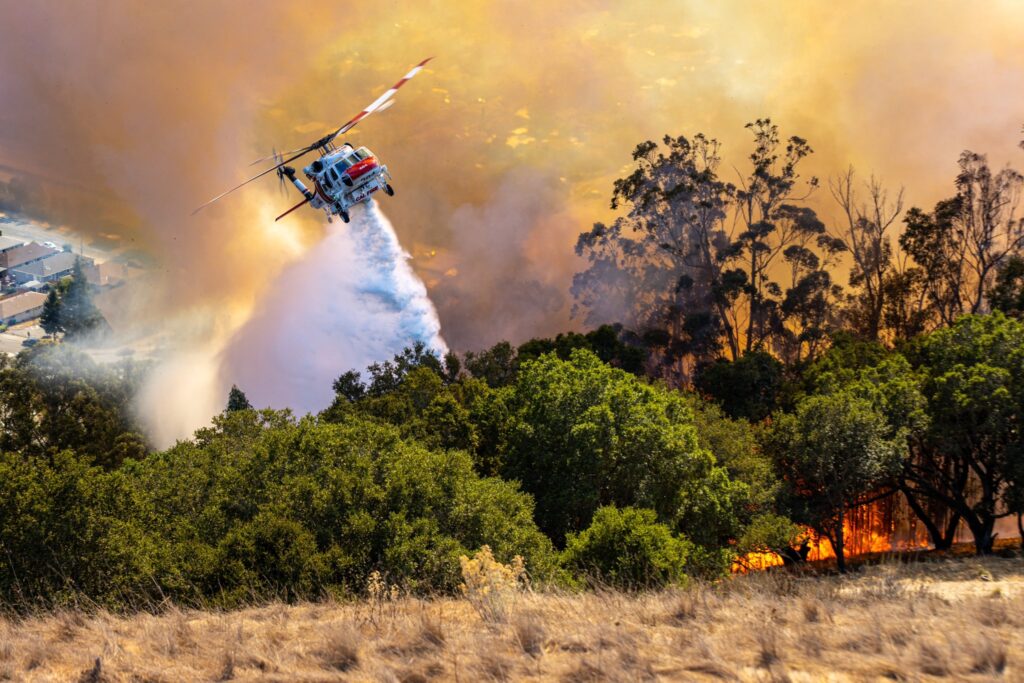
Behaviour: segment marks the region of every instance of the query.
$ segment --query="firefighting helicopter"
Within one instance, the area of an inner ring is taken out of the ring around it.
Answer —
[[[286,178],[304,196],[303,200],[274,219],[279,220],[307,203],[315,209],[324,209],[330,223],[332,215],[338,215],[345,224],[350,220],[349,209],[360,202],[370,203],[373,193],[382,190],[389,196],[394,196],[394,190],[388,181],[392,179],[386,166],[381,164],[373,153],[365,147],[355,147],[347,142],[337,146],[333,143],[337,137],[349,131],[369,115],[389,108],[394,102],[392,98],[399,88],[416,75],[433,58],[427,58],[414,67],[394,85],[349,121],[307,146],[280,154],[275,151],[272,155],[253,161],[253,165],[273,160],[274,165],[240,184],[220,194],[193,211],[192,215],[245,185],[275,171],[282,185]],[[314,186],[314,190],[310,190],[297,178],[295,169],[286,164],[313,151],[318,151],[321,157],[302,169]]]

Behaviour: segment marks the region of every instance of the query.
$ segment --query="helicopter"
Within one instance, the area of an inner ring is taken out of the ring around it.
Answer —
[[[399,88],[421,71],[432,57],[419,63],[389,89],[346,123],[307,146],[284,153],[274,151],[272,155],[253,161],[253,165],[273,160],[274,165],[240,184],[218,195],[193,211],[193,215],[227,195],[274,171],[283,185],[287,179],[302,195],[303,200],[274,219],[279,220],[306,204],[325,211],[329,223],[333,215],[338,215],[345,224],[350,220],[349,209],[361,202],[369,203],[374,193],[382,191],[389,196],[394,196],[394,189],[390,183],[391,177],[387,167],[365,146],[355,147],[347,142],[335,146],[335,139],[349,131],[369,115],[389,108],[395,102],[392,98]],[[314,185],[311,191],[297,176],[295,169],[287,164],[313,151],[319,151],[320,157],[301,170]]]

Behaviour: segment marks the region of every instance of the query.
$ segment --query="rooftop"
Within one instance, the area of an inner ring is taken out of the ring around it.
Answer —
[[[59,252],[36,261],[16,267],[12,267],[11,270],[15,270],[19,272],[33,275],[39,278],[69,271],[74,267],[75,260],[79,257],[75,254],[67,252]],[[89,260],[83,258],[83,263],[89,263]]]
[[[6,251],[18,246],[25,244],[25,240],[8,236],[0,235],[0,252]]]
[[[46,295],[38,292],[25,292],[0,300],[0,319],[5,319],[33,309],[42,306],[46,299]]]
[[[48,255],[60,253],[56,250],[31,241],[30,243],[15,247],[6,252],[0,253],[0,268],[14,268],[20,265],[39,259]]]

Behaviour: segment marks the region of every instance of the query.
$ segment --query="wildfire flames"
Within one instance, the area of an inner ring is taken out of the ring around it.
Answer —
[[[912,515],[908,514],[900,500],[893,496],[849,511],[844,522],[844,554],[847,558],[864,554],[927,548],[931,544],[926,531]],[[747,554],[733,563],[732,572],[737,573],[757,571],[784,564],[782,557],[776,552],[756,552]],[[829,539],[809,528],[804,528],[810,551],[807,556],[807,561],[835,559],[835,551]]]

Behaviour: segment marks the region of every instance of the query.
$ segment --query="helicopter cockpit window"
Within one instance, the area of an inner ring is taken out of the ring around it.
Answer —
[[[360,161],[369,158],[371,155],[369,151],[366,147],[360,147],[355,151],[353,156]]]

